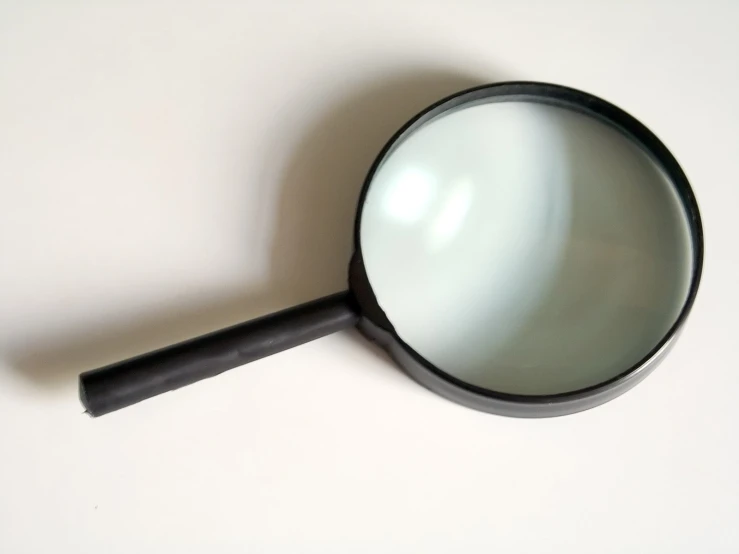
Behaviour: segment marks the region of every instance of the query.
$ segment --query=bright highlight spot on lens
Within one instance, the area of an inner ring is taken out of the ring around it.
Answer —
[[[391,183],[384,198],[384,208],[389,216],[400,222],[410,224],[419,220],[425,212],[432,199],[434,190],[434,180],[432,175],[419,169],[409,168],[399,174],[395,180]]]

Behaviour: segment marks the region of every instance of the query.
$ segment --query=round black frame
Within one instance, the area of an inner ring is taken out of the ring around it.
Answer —
[[[395,133],[377,156],[366,177],[359,198],[354,230],[354,251],[349,270],[349,285],[359,308],[360,320],[357,326],[367,337],[380,343],[403,369],[415,380],[429,389],[453,401],[481,411],[517,417],[545,417],[565,415],[588,409],[604,403],[627,391],[651,373],[675,342],[694,303],[702,273],[704,246],[702,223],[695,196],[684,173],[673,156],[660,140],[645,126],[632,116],[609,102],[587,93],[563,86],[537,82],[506,82],[479,86],[456,93],[441,100],[417,114]],[[546,395],[522,395],[498,392],[468,384],[446,373],[426,360],[400,338],[378,303],[365,271],[360,238],[360,227],[365,198],[376,172],[395,147],[420,126],[448,111],[477,101],[482,102],[522,101],[550,104],[581,112],[598,118],[615,127],[635,141],[658,163],[674,186],[688,216],[693,253],[693,265],[688,295],[676,321],[659,343],[638,363],[602,383],[570,392]]]

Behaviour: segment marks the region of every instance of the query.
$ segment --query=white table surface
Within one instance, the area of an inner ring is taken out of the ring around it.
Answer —
[[[739,2],[719,1],[411,1],[407,0],[270,2],[0,0],[0,553],[25,553],[464,552],[739,553],[739,182]],[[704,217],[707,246],[704,279],[694,311],[676,348],[655,373],[627,395],[586,413],[550,420],[516,420],[474,412],[437,397],[409,380],[385,356],[350,332],[338,334],[96,420],[84,416],[77,398],[77,373],[343,288],[354,206],[364,173],[382,144],[403,121],[433,100],[470,85],[505,79],[545,80],[581,88],[621,105],[655,131],[676,155],[694,186]]]

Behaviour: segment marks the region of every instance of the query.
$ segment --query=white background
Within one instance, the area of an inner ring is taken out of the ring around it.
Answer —
[[[0,550],[4,553],[484,552],[735,553],[739,550],[739,327],[739,254],[739,102],[739,4],[735,1],[638,0],[533,2],[396,0],[279,2],[0,0]],[[707,246],[704,281],[692,316],[674,351],[654,374],[630,393],[595,410],[555,420],[518,420],[477,413],[440,399],[403,376],[387,358],[352,332],[332,336],[97,420],[84,416],[77,399],[76,373],[344,288],[354,207],[364,173],[382,144],[404,120],[433,100],[470,85],[506,79],[549,80],[590,91],[625,108],[657,133],[675,154],[691,180],[704,214]]]

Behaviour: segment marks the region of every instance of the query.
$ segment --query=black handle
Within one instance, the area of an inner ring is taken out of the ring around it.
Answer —
[[[355,325],[360,317],[350,292],[342,292],[218,331],[146,354],[80,374],[80,399],[89,414],[96,417],[125,407],[162,393],[188,385],[236,367],[302,344]]]

